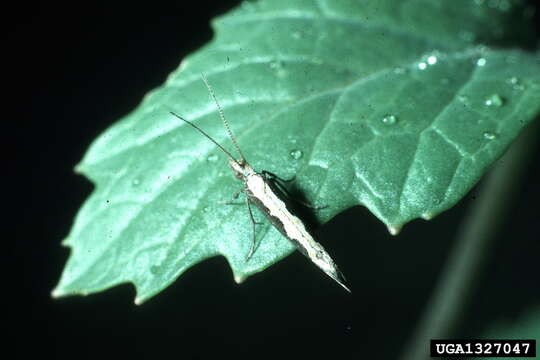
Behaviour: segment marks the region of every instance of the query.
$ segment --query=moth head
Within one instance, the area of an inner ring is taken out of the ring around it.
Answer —
[[[245,178],[248,174],[247,173],[247,168],[251,168],[247,165],[246,161],[242,159],[238,160],[230,158],[228,161],[231,168],[236,178],[241,179]]]

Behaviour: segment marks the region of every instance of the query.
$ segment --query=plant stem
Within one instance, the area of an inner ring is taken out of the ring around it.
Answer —
[[[468,300],[473,293],[475,283],[479,276],[487,259],[491,245],[504,224],[504,220],[510,209],[509,204],[519,188],[520,180],[524,174],[531,150],[535,145],[537,127],[535,123],[531,125],[522,134],[491,172],[483,184],[477,200],[473,202],[472,206],[457,235],[456,245],[451,252],[439,280],[414,333],[403,354],[402,360],[414,360],[429,359],[429,339],[446,338],[453,335],[464,317]]]

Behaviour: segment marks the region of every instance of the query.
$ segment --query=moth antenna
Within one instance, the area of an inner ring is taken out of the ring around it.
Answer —
[[[230,158],[235,161],[238,162],[231,154],[230,152],[229,152],[221,145],[200,128],[191,122],[187,120],[175,113],[171,111],[169,113],[176,117],[185,122],[194,128],[211,141],[223,151]]]
[[[246,162],[246,160],[242,152],[241,151],[239,146],[230,128],[228,121],[225,119],[223,111],[212,88],[204,74],[201,74],[204,82],[216,105],[217,106],[219,115],[233,144],[240,156],[243,161]]]

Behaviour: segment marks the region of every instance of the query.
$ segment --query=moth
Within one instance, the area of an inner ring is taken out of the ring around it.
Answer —
[[[252,214],[251,204],[255,205],[280,232],[284,236],[295,245],[298,250],[307,257],[324,272],[350,293],[349,289],[345,284],[345,279],[335,263],[322,245],[318,243],[308,231],[303,221],[293,213],[290,205],[285,199],[289,193],[283,185],[278,182],[279,178],[275,175],[267,171],[258,172],[248,163],[241,150],[224,115],[223,111],[211,86],[203,74],[202,78],[217,107],[219,115],[230,139],[240,158],[235,158],[233,155],[198,126],[171,111],[172,115],[185,122],[211,141],[228,156],[228,163],[235,177],[243,182],[243,188],[233,195],[235,200],[242,191],[246,196],[246,203],[253,228],[253,242],[247,257],[248,261],[253,254],[256,245],[255,232],[256,223]]]

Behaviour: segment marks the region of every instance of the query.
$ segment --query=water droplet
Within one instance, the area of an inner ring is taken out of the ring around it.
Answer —
[[[208,156],[207,159],[208,162],[216,162],[218,160],[218,156],[216,154],[212,154]]]
[[[519,90],[520,91],[525,89],[525,86],[521,83],[517,77],[513,76],[513,77],[508,78],[506,82],[515,90]]]
[[[485,101],[485,105],[490,106],[499,107],[503,105],[504,103],[504,101],[502,97],[497,94],[493,94],[488,97],[487,97]]]
[[[395,124],[397,121],[398,120],[396,116],[394,115],[385,115],[382,120],[383,123],[388,124]]]
[[[283,62],[281,61],[275,61],[270,63],[270,67],[275,73],[277,77],[282,78],[286,77],[287,76],[289,72],[288,71],[285,67]]]
[[[293,159],[297,160],[301,158],[303,156],[303,152],[300,150],[292,150],[291,152],[290,150],[290,155]]]
[[[457,97],[459,101],[463,103],[467,103],[469,99],[468,96],[464,95],[458,95],[458,97]]]
[[[269,65],[271,69],[278,69],[283,68],[284,65],[283,61],[277,60],[273,60],[275,61],[271,61]]]
[[[484,132],[483,135],[484,138],[488,140],[493,140],[498,136],[494,133],[490,132]]]
[[[301,39],[303,35],[302,34],[300,31],[295,31],[292,33],[292,37],[295,39]]]
[[[515,84],[519,83],[519,81],[517,77],[513,76],[514,77],[511,77],[507,79],[507,83],[514,85]]]
[[[132,185],[134,186],[138,186],[140,183],[140,179],[136,178],[132,180]]]
[[[205,206],[203,209],[203,212],[208,213],[210,211],[210,207],[209,206]]]
[[[486,65],[486,59],[484,58],[479,58],[478,60],[477,58],[476,64],[477,66],[482,67]]]
[[[418,64],[418,68],[421,70],[422,70],[426,69],[427,65],[425,62],[421,62]]]
[[[397,67],[395,68],[394,68],[393,72],[395,73],[393,74],[397,74],[399,75],[404,74],[406,73],[406,69],[402,67]]]
[[[427,58],[427,62],[429,65],[433,65],[437,63],[437,57],[433,55],[432,55]]]

